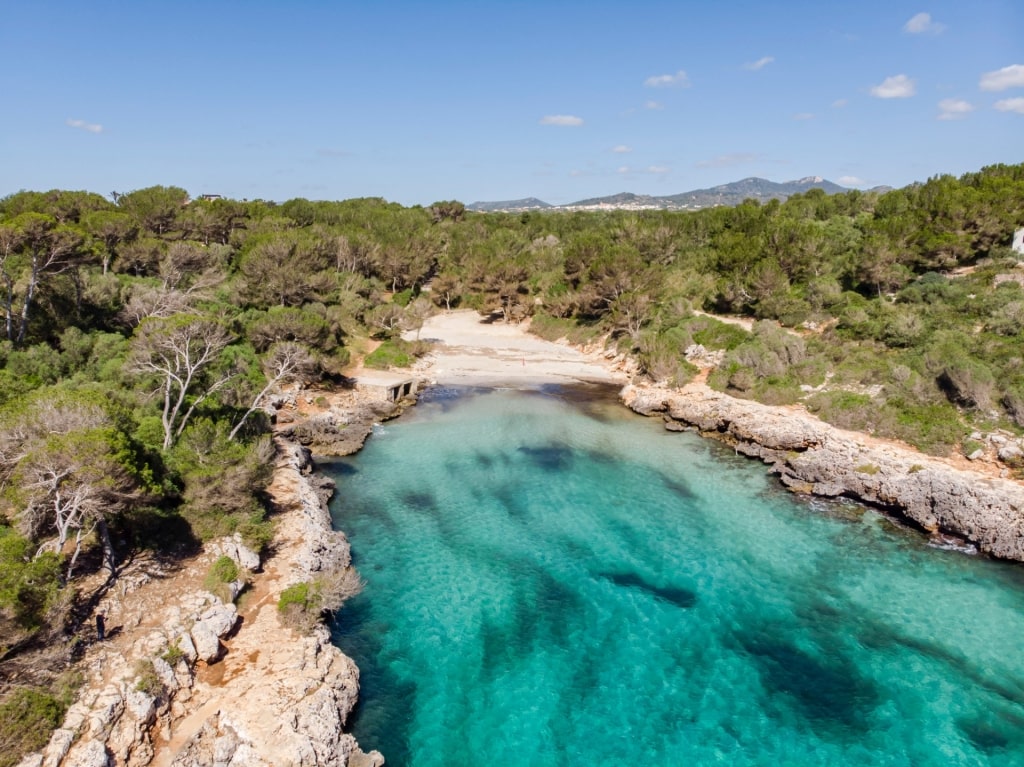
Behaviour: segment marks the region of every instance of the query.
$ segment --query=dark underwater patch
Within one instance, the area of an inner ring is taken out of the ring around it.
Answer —
[[[547,472],[563,472],[571,470],[574,460],[573,450],[567,446],[559,444],[546,445],[548,446],[532,447],[523,446],[518,448],[518,452],[522,453],[535,467]]]
[[[430,513],[437,512],[437,505],[436,498],[433,493],[418,491],[409,491],[401,495],[400,499],[404,505],[410,508]]]
[[[692,608],[697,602],[698,598],[696,592],[685,588],[673,586],[660,586],[653,584],[637,575],[632,573],[600,573],[599,576],[619,587],[644,592],[657,599],[683,609]]]
[[[851,735],[869,730],[868,716],[875,706],[880,697],[875,684],[858,672],[854,664],[837,654],[823,652],[819,655],[813,655],[785,639],[769,637],[762,633],[754,636],[741,636],[738,641],[755,662],[765,688],[769,695],[781,694],[794,703],[802,715],[815,730]]]

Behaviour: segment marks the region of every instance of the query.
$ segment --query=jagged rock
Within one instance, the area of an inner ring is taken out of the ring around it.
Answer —
[[[103,743],[99,741],[94,740],[83,744],[81,748],[76,749],[75,760],[73,763],[74,767],[111,767],[112,763],[107,749]]]
[[[1019,445],[1011,443],[999,448],[998,455],[999,460],[1008,463],[1016,463],[1021,461],[1024,457],[1024,453]]]
[[[237,563],[241,568],[255,572],[259,570],[261,564],[259,555],[244,544],[240,534],[236,533],[232,536],[224,538],[211,545],[210,550],[215,554],[221,554],[229,557]]]
[[[198,622],[206,625],[219,637],[223,637],[231,631],[238,619],[237,608],[233,603],[217,603],[206,610],[200,617]]]
[[[167,661],[160,657],[157,657],[152,660],[155,672],[161,683],[168,692],[172,694],[177,690],[179,684],[174,670]]]
[[[676,421],[696,426],[702,433],[725,441],[741,453],[763,459],[790,486],[826,496],[845,495],[897,511],[924,529],[949,532],[976,544],[980,550],[1002,558],[1024,560],[1024,485],[954,468],[915,451],[864,445],[823,422],[746,400],[740,400],[698,385],[676,392],[627,386],[620,395],[625,403],[640,414],[667,413]],[[997,434],[989,438],[997,445]]]
[[[176,640],[177,647],[181,650],[183,656],[190,664],[195,662],[198,656],[197,651],[189,633],[181,633]]]
[[[192,628],[190,633],[199,659],[207,663],[213,663],[221,656],[222,648],[218,634],[210,625],[200,621]]]
[[[978,448],[966,456],[968,460],[975,461],[980,459],[984,457],[984,449]]]

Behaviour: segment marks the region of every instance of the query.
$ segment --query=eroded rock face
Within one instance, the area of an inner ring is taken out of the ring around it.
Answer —
[[[282,489],[275,538],[275,557],[265,563],[265,596],[240,619],[237,608],[204,591],[182,593],[170,604],[154,604],[144,629],[130,635],[130,641],[97,643],[89,654],[92,677],[44,752],[26,758],[22,767],[62,767],[87,765],[184,767],[216,765],[227,767],[337,766],[374,767],[384,763],[379,752],[364,753],[343,727],[357,700],[359,674],[354,662],[332,645],[327,627],[320,626],[310,635],[301,635],[280,623],[276,604],[281,591],[291,583],[312,580],[321,569],[350,564],[350,550],[345,534],[333,530],[326,503],[334,484],[313,473],[308,449],[282,441],[276,478]],[[200,580],[217,554],[233,555],[221,547],[193,565],[192,582]]]
[[[359,451],[372,431],[373,425],[402,413],[402,404],[383,401],[360,401],[345,409],[328,411],[305,419],[281,429],[281,435],[286,439],[301,444],[319,456],[345,456]]]
[[[738,452],[769,462],[782,481],[794,490],[826,496],[844,495],[896,510],[925,530],[951,533],[975,543],[984,552],[1002,558],[1024,561],[1024,485],[958,469],[912,450],[865,444],[810,416],[733,398],[699,385],[677,391],[627,386],[620,395],[629,408],[644,415],[661,415],[676,430],[680,422],[733,445]]]

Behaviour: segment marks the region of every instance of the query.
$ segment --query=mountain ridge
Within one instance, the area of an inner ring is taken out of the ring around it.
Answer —
[[[821,189],[828,195],[855,191],[818,176],[808,176],[799,179],[782,182],[775,182],[759,177],[750,177],[712,187],[692,190],[670,195],[644,195],[626,192],[601,197],[589,198],[562,205],[554,205],[534,197],[508,201],[476,202],[466,206],[468,210],[480,212],[521,212],[533,210],[568,210],[635,209],[694,210],[709,207],[738,205],[749,198],[765,203],[772,199],[783,201],[791,196],[814,189]],[[866,191],[873,192],[889,191],[891,187],[879,186]]]

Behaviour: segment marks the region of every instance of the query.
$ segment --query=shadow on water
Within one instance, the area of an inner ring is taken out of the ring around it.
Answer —
[[[598,573],[600,577],[621,588],[642,592],[659,600],[683,609],[692,608],[697,602],[698,598],[696,592],[685,588],[673,586],[659,586],[649,582],[634,573]]]
[[[360,745],[367,750],[386,746],[388,763],[396,765],[409,764],[411,760],[409,734],[414,722],[416,693],[416,684],[401,679],[391,670],[384,654],[382,639],[387,633],[389,627],[372,621],[369,598],[362,596],[349,601],[331,624],[332,642],[347,655],[359,658],[360,682],[360,695],[356,706],[346,723],[346,731],[359,733]]]
[[[819,735],[841,740],[856,738],[870,729],[870,714],[879,703],[881,696],[875,684],[859,672],[854,663],[833,649],[828,651],[816,644],[814,653],[808,652],[783,636],[767,634],[762,624],[736,636],[740,646],[754,662],[771,702],[777,705],[784,700],[791,702],[802,717]]]
[[[575,458],[573,449],[565,444],[553,443],[549,445],[535,447],[523,446],[518,448],[518,452],[522,454],[537,468],[547,472],[565,472],[571,469]]]
[[[359,469],[355,464],[353,458],[330,458],[322,457],[317,459],[316,464],[319,471],[335,479],[352,476],[359,473]]]

